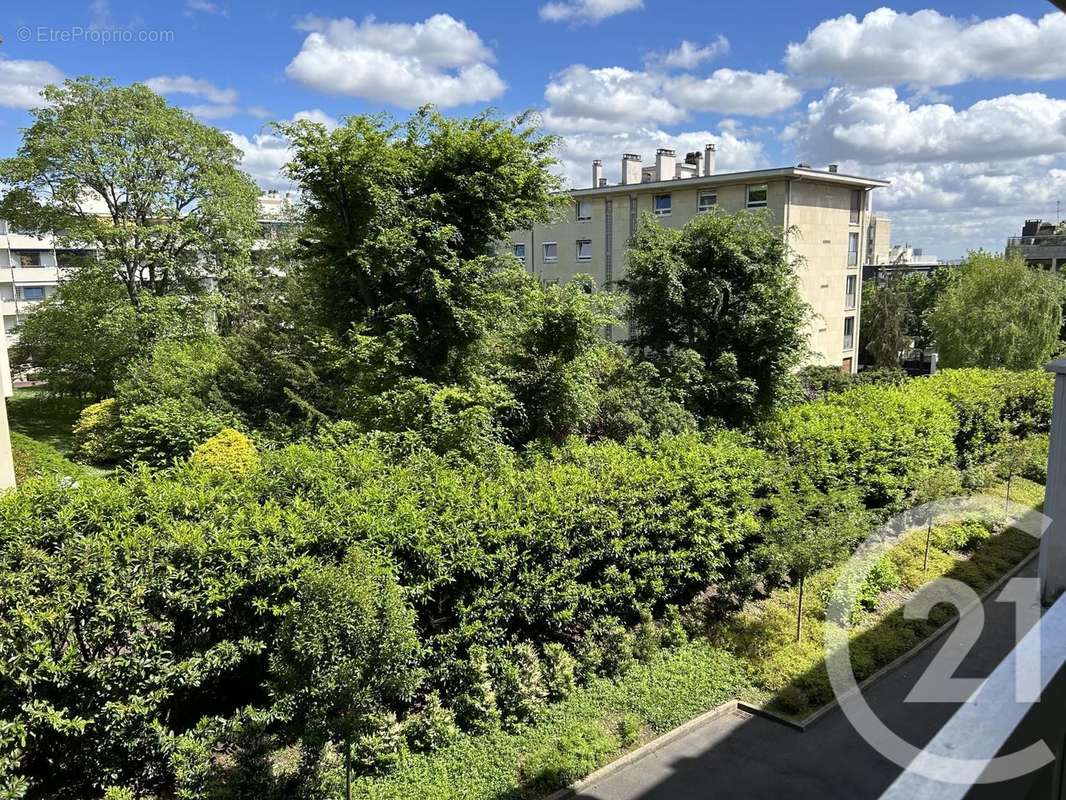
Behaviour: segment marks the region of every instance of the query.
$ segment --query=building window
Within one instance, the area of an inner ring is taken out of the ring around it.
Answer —
[[[863,194],[862,190],[852,190],[851,193],[850,219],[849,220],[850,224],[857,225],[860,223],[860,219],[863,201]]]
[[[715,192],[705,191],[698,192],[698,205],[697,212],[699,213],[708,211],[712,208],[717,205],[717,195]]]
[[[576,243],[576,255],[578,261],[587,261],[591,259],[592,255],[592,244],[591,240],[578,240]]]
[[[747,202],[746,204],[748,208],[759,208],[767,206],[767,197],[768,193],[766,184],[760,185],[750,185],[746,187],[747,191]]]
[[[859,235],[856,231],[848,234],[848,266],[851,267],[857,266],[858,261],[859,241]]]
[[[577,212],[576,216],[578,221],[590,221],[592,218],[592,203],[588,200],[579,200],[577,203]]]
[[[44,287],[22,287],[22,296],[24,300],[43,300],[45,296],[45,292]]]
[[[526,248],[524,243],[513,243],[513,256],[520,261],[525,262],[526,256]]]
[[[37,251],[22,251],[13,254],[17,260],[17,265],[21,267],[37,267],[41,266],[41,253]]]
[[[672,196],[669,194],[664,194],[654,196],[654,214],[663,216],[671,214],[672,206]]]
[[[857,298],[857,275],[847,275],[846,280],[845,305],[846,310],[852,310],[856,308]]]
[[[843,345],[843,351],[852,350],[854,346],[854,340],[855,316],[849,316],[844,318]]]
[[[558,244],[554,242],[545,242],[543,245],[543,261],[546,263],[553,263],[558,261]]]

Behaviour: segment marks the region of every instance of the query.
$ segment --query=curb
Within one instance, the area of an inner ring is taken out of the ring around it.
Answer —
[[[725,714],[738,709],[738,703],[734,698],[672,729],[634,750],[602,767],[581,780],[541,798],[541,800],[561,800],[574,797],[617,772],[652,754],[699,727]]]

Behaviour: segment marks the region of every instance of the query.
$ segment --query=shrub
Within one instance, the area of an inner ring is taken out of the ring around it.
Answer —
[[[970,551],[993,534],[987,522],[979,517],[940,525],[933,529],[932,542],[937,548],[946,551]]]
[[[422,708],[404,721],[404,731],[407,742],[412,750],[423,752],[436,750],[452,742],[459,734],[455,713],[443,705],[438,694],[432,691],[423,701]]]
[[[615,725],[615,730],[622,747],[628,747],[635,743],[639,738],[642,726],[642,721],[636,714],[630,713],[622,716]]]
[[[559,643],[552,642],[544,645],[543,652],[543,669],[545,686],[549,699],[557,700],[567,697],[573,690],[575,686],[576,659]]]
[[[155,404],[137,406],[120,411],[121,426],[117,437],[119,453],[124,457],[156,467],[168,466],[178,459],[188,457],[197,445],[214,436],[233,423],[232,419],[224,418],[209,410],[196,400],[167,399]]]
[[[824,491],[858,489],[870,508],[900,507],[923,472],[952,462],[955,456],[953,445],[957,427],[956,417],[950,405],[932,392],[915,389],[921,382],[912,382],[903,387],[864,386],[786,410],[767,428],[766,436],[770,445],[781,452],[790,463],[798,466]]]
[[[782,688],[773,698],[773,704],[787,714],[794,715],[799,715],[809,710],[809,700],[805,692],[797,686],[793,685],[789,685]]]
[[[546,699],[547,691],[544,685],[540,664],[535,651],[530,643],[521,643],[504,652],[497,666],[494,685],[498,704],[505,717],[510,720],[525,721],[533,719]]]
[[[355,768],[360,774],[380,774],[392,768],[401,758],[404,742],[402,726],[397,723],[395,713],[382,713],[367,724],[368,730],[359,736],[354,742],[352,762]]]
[[[117,459],[116,436],[119,424],[118,406],[114,398],[108,398],[83,408],[73,428],[72,448],[75,455],[82,460],[94,464],[104,464],[112,462]]]
[[[564,787],[595,770],[608,756],[619,748],[620,742],[599,723],[583,723],[573,726],[556,739],[529,755],[525,760],[522,771],[528,782],[544,790]]]
[[[207,472],[233,477],[243,477],[259,467],[260,460],[257,450],[247,436],[231,427],[223,429],[217,434],[196,447],[190,458],[190,464],[194,467]]]
[[[492,683],[487,659],[484,649],[480,647],[473,647],[467,660],[460,671],[459,682],[460,690],[455,703],[458,719],[467,727],[473,729],[488,729],[499,723],[500,715],[497,699]]]
[[[640,621],[634,633],[634,645],[633,654],[637,661],[644,663],[649,662],[659,650],[661,646],[660,634],[650,611],[642,609],[640,613]]]
[[[673,649],[680,647],[688,641],[688,634],[685,627],[680,610],[676,605],[668,605],[665,611],[661,633],[661,644],[664,648]]]

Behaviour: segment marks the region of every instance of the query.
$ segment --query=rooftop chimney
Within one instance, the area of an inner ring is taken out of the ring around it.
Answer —
[[[641,156],[637,154],[630,154],[628,153],[623,155],[622,170],[622,184],[638,184],[642,182],[641,171]]]
[[[670,149],[663,148],[659,148],[656,153],[656,180],[661,181],[673,179],[675,176],[675,151]]]
[[[836,164],[829,164],[828,167],[828,172],[836,174],[838,171],[838,165]]]
[[[601,186],[603,182],[603,166],[601,160],[598,159],[593,161],[592,166],[592,184],[593,188],[597,188]]]
[[[716,144],[712,143],[708,143],[705,147],[703,169],[703,176],[709,176],[715,174],[716,164]]]

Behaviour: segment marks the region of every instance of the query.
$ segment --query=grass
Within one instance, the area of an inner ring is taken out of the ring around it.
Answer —
[[[537,797],[587,774],[619,757],[622,753],[669,730],[734,697],[743,689],[743,670],[737,659],[706,641],[698,640],[656,655],[649,664],[633,666],[620,680],[595,679],[560,702],[546,707],[537,721],[512,731],[498,729],[481,734],[463,734],[456,742],[433,754],[404,754],[394,773],[379,777],[357,779],[354,796],[379,800],[442,800],[456,798],[491,800],[514,800]]]
[[[22,433],[11,432],[12,452],[16,481],[20,484],[30,479],[52,475],[80,479],[98,473],[94,469],[72,462],[50,445],[30,438]]]
[[[847,634],[854,673],[859,682],[912,648],[955,615],[954,609],[941,605],[934,609],[928,620],[904,620],[902,608],[919,587],[941,575],[965,582],[979,594],[1036,548],[1039,540],[1013,528],[991,529],[980,525],[979,535],[969,546],[958,546],[968,529],[954,524],[934,528],[928,568],[924,569],[925,530],[908,532],[884,557],[892,585],[873,596],[870,610],[859,610]],[[771,597],[750,604],[741,613],[719,626],[712,636],[716,642],[737,656],[746,666],[751,686],[742,698],[794,718],[801,718],[833,698],[824,664],[824,645],[829,624],[825,619],[829,598],[840,574],[841,566],[817,573],[807,580],[800,642],[795,641],[798,591],[792,588],[775,592]],[[1016,477],[1012,488],[1011,513],[1041,506],[1045,487]],[[985,493],[1004,498],[1005,485],[998,485]]]
[[[86,401],[75,398],[61,398],[51,397],[42,390],[34,388],[18,388],[7,402],[8,419],[11,430],[52,447],[62,455],[69,456],[71,450],[72,428],[82,408],[86,405]]]

